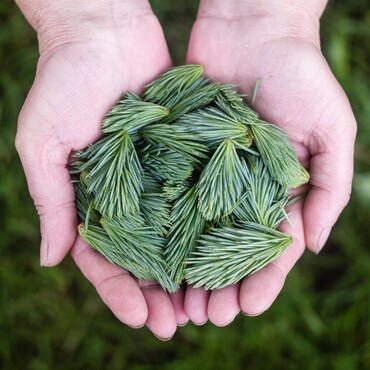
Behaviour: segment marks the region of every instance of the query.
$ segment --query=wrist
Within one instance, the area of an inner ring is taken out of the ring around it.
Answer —
[[[201,0],[198,16],[200,18],[217,18],[232,21],[239,20],[251,24],[251,31],[256,32],[253,26],[257,26],[266,37],[270,36],[275,38],[280,37],[300,37],[319,43],[319,20],[327,4],[327,0],[314,0],[310,1],[302,0],[293,1],[289,0],[232,0],[228,1],[218,0]]]
[[[117,31],[120,27],[128,19],[150,14],[152,14],[151,7],[147,0],[92,0],[86,1],[64,0],[60,1],[48,0],[16,0],[17,4],[27,20],[36,31],[38,35],[40,52],[41,54],[60,45],[72,42],[90,41],[96,39],[104,40],[107,35],[113,31]]]

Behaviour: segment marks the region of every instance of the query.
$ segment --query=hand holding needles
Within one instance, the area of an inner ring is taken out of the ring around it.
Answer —
[[[139,279],[156,280],[169,292],[175,292],[183,280],[208,289],[217,289],[237,282],[245,276],[256,272],[284,252],[291,242],[290,236],[276,230],[281,221],[287,217],[284,208],[289,201],[288,188],[297,187],[309,180],[308,173],[300,164],[286,134],[280,128],[259,119],[258,115],[245,104],[241,95],[234,90],[235,86],[211,82],[202,76],[203,68],[197,65],[186,65],[170,69],[147,86],[142,97],[128,92],[108,114],[102,124],[103,138],[75,156],[73,174],[79,215],[83,222],[79,227],[80,234],[90,245],[112,262],[125,268]]]

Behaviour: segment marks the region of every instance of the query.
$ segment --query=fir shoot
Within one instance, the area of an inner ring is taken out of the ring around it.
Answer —
[[[86,162],[81,168],[88,171],[87,177],[88,183],[87,193],[94,195],[96,207],[100,213],[109,217],[118,216],[127,213],[133,213],[137,212],[139,208],[138,204],[140,195],[142,190],[142,168],[135,149],[127,131],[126,130],[111,134],[89,148],[89,156]]]
[[[290,188],[295,188],[305,183],[309,180],[309,176],[306,170],[301,165],[298,160],[294,149],[291,145],[285,132],[276,126],[262,121],[259,121],[249,126],[254,136],[256,145],[261,155],[273,178],[281,184]]]
[[[276,181],[272,179],[268,171],[263,162],[260,158],[249,156],[249,166],[243,161],[244,172],[248,184],[248,188],[245,193],[237,203],[236,207],[233,212],[239,220],[247,222],[256,222],[261,225],[276,229],[279,225],[287,216],[284,208],[288,204],[289,200],[287,193],[287,188],[281,185]]]
[[[205,289],[218,289],[236,283],[245,277],[259,270],[282,254],[291,242],[291,237],[276,230],[253,223],[243,223],[234,227],[226,227],[219,229],[214,229],[200,237],[199,244],[196,250],[187,261],[187,266],[185,274],[187,283],[195,283],[195,287],[199,287],[204,286]]]
[[[205,220],[199,212],[197,206],[197,196],[195,186],[193,186],[188,192],[175,202],[171,214],[171,226],[165,247],[165,256],[168,267],[168,272],[170,277],[179,283],[184,279],[184,271],[186,260],[195,247],[198,238],[204,228]]]
[[[204,169],[200,177],[197,189],[199,197],[199,209],[205,219],[210,220],[218,219],[231,211],[245,189],[246,184],[241,161],[236,151],[235,145],[231,139],[225,139],[220,145]]]
[[[155,178],[159,180],[165,180],[182,181],[190,177],[193,171],[193,166],[192,161],[189,156],[178,151],[165,146],[161,143],[156,145],[149,145],[140,152],[140,158],[145,171],[147,171]]]
[[[140,200],[140,210],[143,217],[146,223],[151,226],[155,230],[158,235],[165,236],[167,233],[167,228],[169,224],[170,214],[170,205],[166,202],[166,198],[162,192],[157,193],[142,193]]]
[[[143,98],[146,101],[155,103],[167,107],[170,111],[179,102],[183,100],[184,96],[187,96],[189,90],[194,83],[197,83],[203,74],[203,67],[199,65],[186,65],[169,69],[158,78],[146,86]],[[201,86],[202,86],[207,82],[205,79]]]
[[[173,282],[166,273],[166,266],[163,257],[163,247],[164,239],[158,235],[152,227],[146,226],[142,220],[138,218],[128,216],[123,219],[102,219],[101,224],[117,250],[127,254],[131,260],[138,264],[151,274],[140,278],[147,280],[157,280],[163,288],[170,292],[174,292],[178,289],[178,285]],[[131,272],[135,273],[135,270],[125,267]]]
[[[199,138],[191,133],[185,131],[184,128],[178,125],[164,124],[153,124],[140,131],[146,141],[154,146],[161,145],[186,156],[191,160],[197,160],[197,158],[207,158],[208,147],[201,143]]]
[[[143,101],[138,97],[132,94],[127,94],[107,115],[102,124],[102,130],[106,133],[114,132],[123,130],[127,130],[130,135],[137,133],[139,129],[147,125],[158,121],[169,114],[169,110],[165,107],[155,104]]]
[[[177,123],[187,126],[190,132],[192,131],[196,135],[211,149],[215,149],[220,145],[223,140],[228,138],[233,140],[239,144],[239,147],[244,147],[247,151],[253,141],[252,135],[250,130],[244,123],[240,122],[230,115],[221,110],[214,107],[209,107],[184,115]]]
[[[129,271],[134,272],[136,277],[140,279],[150,280],[154,279],[154,276],[149,269],[145,268],[143,265],[136,262],[131,258],[130,254],[121,248],[116,248],[116,246],[106,232],[101,226],[94,225],[90,225],[87,229],[83,223],[78,228],[81,237],[85,240],[97,251],[101,254],[109,261],[124,268]]]

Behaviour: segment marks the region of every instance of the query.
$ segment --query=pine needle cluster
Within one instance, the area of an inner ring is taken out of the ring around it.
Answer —
[[[147,86],[142,97],[127,92],[102,121],[103,138],[76,154],[72,172],[76,195],[78,212],[82,221],[78,229],[81,236],[112,263],[122,266],[139,279],[156,280],[166,291],[175,292],[183,281],[210,289],[216,289],[238,282],[244,277],[257,271],[282,254],[292,241],[290,236],[276,230],[283,219],[288,218],[284,208],[290,200],[287,191],[308,181],[308,173],[300,164],[286,134],[274,125],[260,120],[258,114],[248,107],[234,85],[224,85],[212,82],[203,77],[203,68],[198,65],[186,65],[170,69]]]

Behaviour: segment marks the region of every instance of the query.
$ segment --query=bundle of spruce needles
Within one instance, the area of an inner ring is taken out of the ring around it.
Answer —
[[[142,96],[127,92],[102,121],[103,138],[83,151],[77,152],[72,173],[76,193],[78,213],[83,222],[79,225],[79,233],[88,243],[111,262],[125,268],[139,279],[156,280],[166,291],[175,292],[183,281],[210,289],[220,288],[238,282],[244,277],[257,271],[282,254],[291,242],[291,237],[276,229],[287,215],[284,209],[290,200],[287,191],[308,181],[309,175],[300,164],[286,134],[281,129],[260,119],[257,113],[250,109],[235,90],[236,86],[212,82],[202,76],[203,68],[198,65],[186,65],[170,69],[146,87]]]

